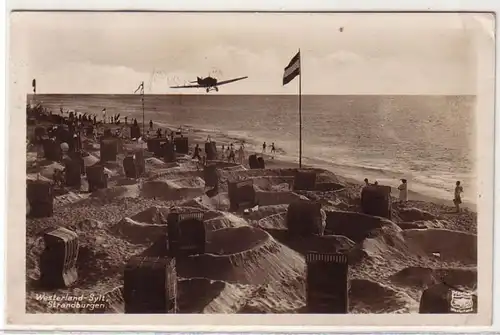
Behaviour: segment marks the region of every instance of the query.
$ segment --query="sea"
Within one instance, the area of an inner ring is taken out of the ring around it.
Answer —
[[[346,177],[362,181],[364,178],[395,187],[399,185],[401,177],[407,179],[411,191],[427,196],[452,200],[456,180],[460,180],[464,188],[464,200],[476,205],[476,192],[475,155],[476,149],[475,96],[425,96],[421,95],[401,96],[367,95],[303,95],[301,104],[302,124],[302,162],[325,168]],[[146,123],[151,120],[161,125],[202,129],[209,132],[222,133],[244,142],[260,152],[263,142],[270,144],[274,142],[280,159],[297,163],[299,152],[299,106],[298,95],[222,95],[213,93],[201,95],[144,95],[144,112]],[[82,113],[97,114],[100,118],[102,109],[106,107],[107,115],[119,114],[142,121],[142,104],[140,95],[103,95],[83,94],[43,95],[37,94],[36,99],[57,114],[61,108]]]

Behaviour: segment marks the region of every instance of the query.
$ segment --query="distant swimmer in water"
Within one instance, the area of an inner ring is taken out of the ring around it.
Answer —
[[[459,211],[460,213],[460,205],[462,202],[461,197],[461,193],[463,193],[463,188],[461,185],[460,181],[457,181],[454,193],[454,199],[453,201],[455,205],[457,214]]]
[[[376,185],[374,186],[378,185],[378,181],[375,181],[373,185]]]
[[[406,203],[408,197],[407,180],[405,179],[401,179],[402,184],[398,187],[399,193],[399,199],[402,204]]]
[[[262,146],[262,152],[265,153],[266,151],[266,145],[267,147],[266,142],[264,142]]]
[[[124,117],[125,125],[128,125],[128,117],[126,116]]]
[[[271,149],[272,159],[274,159],[274,155],[276,154],[276,150],[274,142],[271,144]]]

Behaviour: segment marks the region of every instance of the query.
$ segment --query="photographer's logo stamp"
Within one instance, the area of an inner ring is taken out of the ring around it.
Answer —
[[[450,308],[450,312],[455,313],[471,313],[474,309],[474,305],[473,296],[471,293],[459,291],[451,290]]]

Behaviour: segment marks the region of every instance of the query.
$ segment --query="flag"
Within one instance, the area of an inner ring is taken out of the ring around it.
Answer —
[[[144,82],[141,82],[141,83],[138,87],[134,92],[135,93],[133,94],[138,93],[136,92],[140,90],[140,94],[144,94]]]
[[[36,79],[34,79],[33,78],[32,83],[33,92],[36,92]]]
[[[292,59],[289,63],[284,69],[283,84],[284,85],[288,84],[291,81],[298,75],[300,75],[300,50]]]

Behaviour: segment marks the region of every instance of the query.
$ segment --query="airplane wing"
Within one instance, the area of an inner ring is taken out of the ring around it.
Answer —
[[[197,88],[204,87],[199,85],[200,84],[196,84],[194,85],[190,85],[174,86],[169,87],[171,88]]]
[[[241,77],[228,80],[217,82],[217,85],[215,86],[218,86],[226,84],[237,81],[242,80],[248,78],[248,76],[244,76],[246,77]]]

